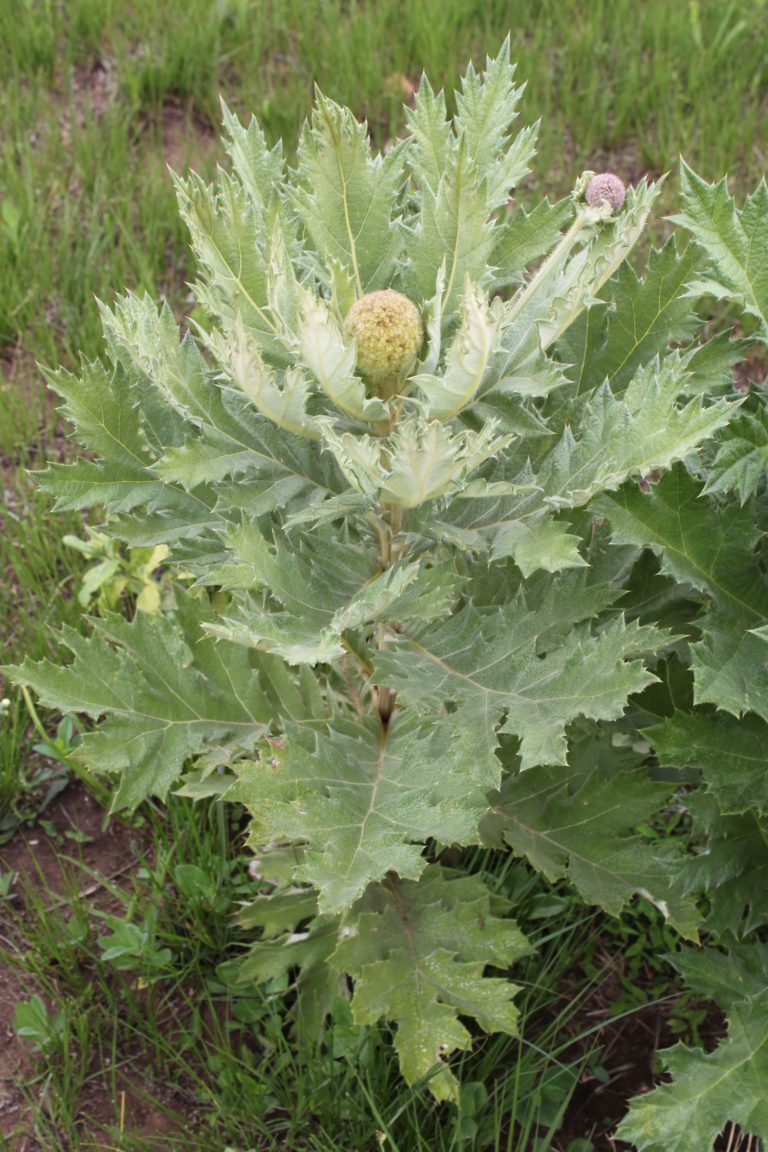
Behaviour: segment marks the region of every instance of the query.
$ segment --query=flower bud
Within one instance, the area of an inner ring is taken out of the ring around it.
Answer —
[[[418,309],[408,298],[396,291],[388,289],[366,294],[355,302],[349,310],[344,325],[344,335],[347,340],[354,340],[356,345],[356,364],[358,371],[374,385],[402,381],[412,368],[423,339],[423,329]]]
[[[619,177],[612,173],[601,173],[592,177],[587,186],[585,194],[586,201],[590,206],[595,207],[607,200],[613,211],[618,211],[624,203],[626,192],[625,186]]]

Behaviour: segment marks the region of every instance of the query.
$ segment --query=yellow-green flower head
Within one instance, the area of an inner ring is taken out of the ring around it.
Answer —
[[[423,340],[423,329],[418,309],[408,298],[396,291],[388,289],[366,294],[354,303],[348,312],[344,325],[344,334],[347,340],[354,340],[356,344],[356,365],[359,372],[374,384],[395,380],[402,380],[412,368]]]

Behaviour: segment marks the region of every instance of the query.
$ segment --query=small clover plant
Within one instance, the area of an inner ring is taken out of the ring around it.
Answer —
[[[706,253],[696,244],[652,251],[640,278],[628,262],[660,190],[585,172],[567,198],[526,207],[516,198],[534,157],[536,127],[516,128],[521,88],[506,48],[479,74],[471,66],[450,115],[424,77],[402,139],[383,155],[374,154],[364,125],[321,94],[289,168],[255,121],[244,127],[224,108],[225,145],[231,162],[213,187],[194,175],[176,181],[200,273],[194,292],[205,321],[182,335],[169,309],[132,294],[103,309],[107,356],[51,383],[89,456],[39,479],[61,508],[104,507],[110,516],[101,531],[122,547],[161,550],[174,601],[159,613],[103,614],[86,638],[68,632],[68,667],[26,661],[14,674],[51,706],[95,720],[76,753],[93,770],[117,776],[116,806],[132,806],[174,788],[200,797],[227,794],[250,813],[258,896],[243,911],[255,945],[240,969],[242,980],[290,979],[301,1037],[319,1036],[342,989],[350,989],[354,1025],[391,1020],[404,1077],[427,1081],[438,1099],[457,1099],[449,1057],[484,1029],[515,1033],[515,991],[507,976],[529,947],[488,875],[447,866],[445,848],[505,847],[551,879],[567,876],[585,900],[617,915],[630,900],[652,901],[680,936],[695,940],[702,886],[689,872],[687,835],[648,837],[684,783],[692,791],[699,839],[728,837],[684,752],[656,764],[652,729],[668,718],[658,748],[690,747],[682,729],[693,720],[716,724],[715,710],[693,717],[691,675],[697,700],[738,712],[758,706],[738,661],[766,642],[745,608],[740,647],[723,638],[722,612],[736,614],[754,540],[744,510],[724,516],[702,497],[703,450],[735,416],[729,371],[742,348],[721,338],[704,343],[694,301],[714,283]],[[723,440],[712,485],[743,486],[751,464],[750,450]],[[724,241],[729,288],[752,308],[755,277],[739,278]],[[711,614],[709,637],[690,645],[703,606]],[[643,1104],[627,1136],[643,1145]],[[750,457],[735,474],[727,469],[733,453]]]

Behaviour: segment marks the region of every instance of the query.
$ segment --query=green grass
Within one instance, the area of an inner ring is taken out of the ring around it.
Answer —
[[[729,172],[742,187],[753,184],[766,162],[766,146],[758,128],[768,108],[767,5],[761,0],[746,5],[622,0],[481,0],[377,0],[376,4],[342,0],[220,0],[168,0],[161,9],[146,0],[8,0],[0,17],[0,39],[5,51],[0,112],[0,344],[20,342],[34,357],[50,363],[97,353],[100,337],[93,294],[107,298],[127,286],[168,294],[183,312],[189,270],[165,162],[190,163],[209,172],[219,153],[208,137],[217,124],[219,92],[241,115],[257,114],[271,140],[283,136],[290,152],[310,104],[313,84],[368,119],[376,144],[383,146],[403,128],[403,77],[415,81],[425,68],[436,86],[451,86],[470,57],[479,64],[510,33],[512,55],[528,85],[522,115],[543,120],[539,161],[524,197],[563,193],[583,168],[611,163],[629,177],[675,169],[680,152],[708,179]]]
[[[582,169],[610,166],[628,179],[670,171],[662,212],[675,206],[679,153],[709,180],[728,173],[737,192],[754,186],[768,163],[764,126],[768,113],[768,0],[408,0],[105,0],[5,0],[0,11],[0,470],[4,499],[0,506],[0,663],[52,652],[51,625],[82,623],[77,593],[85,562],[61,537],[82,532],[81,517],[53,515],[26,472],[65,452],[35,361],[51,366],[98,355],[102,340],[96,302],[129,287],[167,298],[180,318],[195,306],[186,284],[194,276],[166,165],[210,174],[223,154],[216,140],[219,94],[243,117],[255,112],[272,141],[282,136],[291,155],[315,86],[367,119],[375,145],[383,149],[404,127],[403,96],[425,69],[435,87],[451,87],[470,57],[479,66],[509,33],[519,79],[527,81],[522,117],[542,120],[539,159],[519,197],[527,204],[566,193]],[[65,905],[53,898],[43,874],[17,901],[3,899],[14,878],[0,876],[4,956],[48,1007],[28,1088],[40,1145],[53,1151],[97,1147],[143,1152],[152,1147],[347,1151],[357,1149],[524,1152],[549,1148],[591,1042],[573,1043],[583,1005],[606,977],[591,948],[601,923],[582,923],[566,897],[550,916],[537,919],[537,892],[519,865],[499,878],[520,907],[541,950],[514,976],[521,984],[522,1039],[484,1039],[461,1066],[466,1088],[459,1112],[437,1108],[423,1087],[404,1088],[383,1032],[362,1033],[349,1022],[341,1001],[329,1043],[321,1052],[298,1048],[287,1031],[282,989],[233,989],[222,965],[244,947],[231,911],[249,888],[235,830],[201,808],[178,802],[144,814],[148,862],[135,855],[124,883],[106,883],[92,899],[74,887]],[[71,775],[68,732],[46,750],[19,695],[0,714],[0,842],[45,812],[46,804]],[[131,1134],[120,1109],[122,1076],[150,1060],[151,1074],[140,1077],[142,1090],[198,1119],[199,1138],[182,1129],[153,1141]],[[659,942],[641,916],[623,927],[620,947],[649,950]],[[103,939],[117,936],[129,951],[108,961]],[[574,971],[581,972],[578,994],[567,1004],[561,990]],[[111,1107],[83,1121],[95,1090]],[[667,973],[653,969],[653,988],[662,996]],[[58,716],[39,718],[53,742]],[[196,897],[192,865],[208,879]],[[171,1104],[163,1094],[164,1082],[179,1086]]]
[[[422,1085],[409,1090],[402,1084],[386,1030],[355,1027],[345,1001],[338,999],[330,1032],[321,1046],[295,1043],[286,1014],[291,992],[278,983],[261,988],[236,985],[233,964],[247,942],[232,916],[233,906],[254,891],[234,830],[221,809],[194,809],[187,801],[175,801],[163,812],[150,810],[145,818],[153,847],[149,863],[137,842],[134,864],[123,878],[93,886],[90,872],[73,867],[62,898],[49,889],[44,875],[22,885],[6,917],[0,961],[16,969],[29,989],[16,1016],[35,1058],[25,1091],[34,1117],[34,1136],[50,1152],[78,1152],[101,1146],[130,1150],[166,1148],[339,1152],[385,1148],[395,1152],[526,1152],[535,1136],[542,1152],[549,1148],[584,1065],[597,1051],[597,1038],[578,1033],[577,1013],[600,988],[601,973],[585,980],[572,998],[559,989],[574,961],[601,927],[601,918],[584,912],[565,890],[554,900],[524,865],[508,863],[498,882],[512,899],[537,950],[514,974],[522,989],[520,1038],[482,1038],[461,1063],[463,1094],[458,1109],[437,1105]],[[120,1102],[126,1083],[132,1083],[150,1106],[178,1119],[157,1145],[121,1126]],[[191,1113],[198,1119],[194,1135],[184,1124]],[[76,850],[61,843],[59,851],[71,857]],[[105,1115],[104,1101],[113,1103],[112,1115]]]

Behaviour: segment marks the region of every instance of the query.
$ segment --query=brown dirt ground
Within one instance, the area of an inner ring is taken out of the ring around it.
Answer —
[[[118,911],[119,905],[104,884],[117,883],[139,863],[147,842],[141,832],[105,815],[104,811],[79,783],[71,784],[46,811],[46,830],[39,826],[18,831],[10,843],[0,847],[0,871],[15,873],[14,890],[19,894],[10,912],[0,903],[0,944],[7,957],[23,945],[24,916],[29,914],[23,895],[31,885],[48,903],[47,910],[66,908],[68,894],[75,893],[103,911]],[[117,1078],[116,1096],[107,1074],[94,1067],[76,1107],[83,1148],[106,1151],[115,1145],[107,1134],[110,1128],[138,1141],[148,1149],[172,1147],[192,1117],[189,1100],[171,1086],[159,1086],[142,1074],[142,1052],[130,1053]],[[15,1034],[13,1022],[16,1005],[38,991],[19,967],[0,956],[0,1138],[9,1152],[49,1152],[35,1136],[35,1057]],[[85,842],[76,845],[65,837],[74,832]]]

